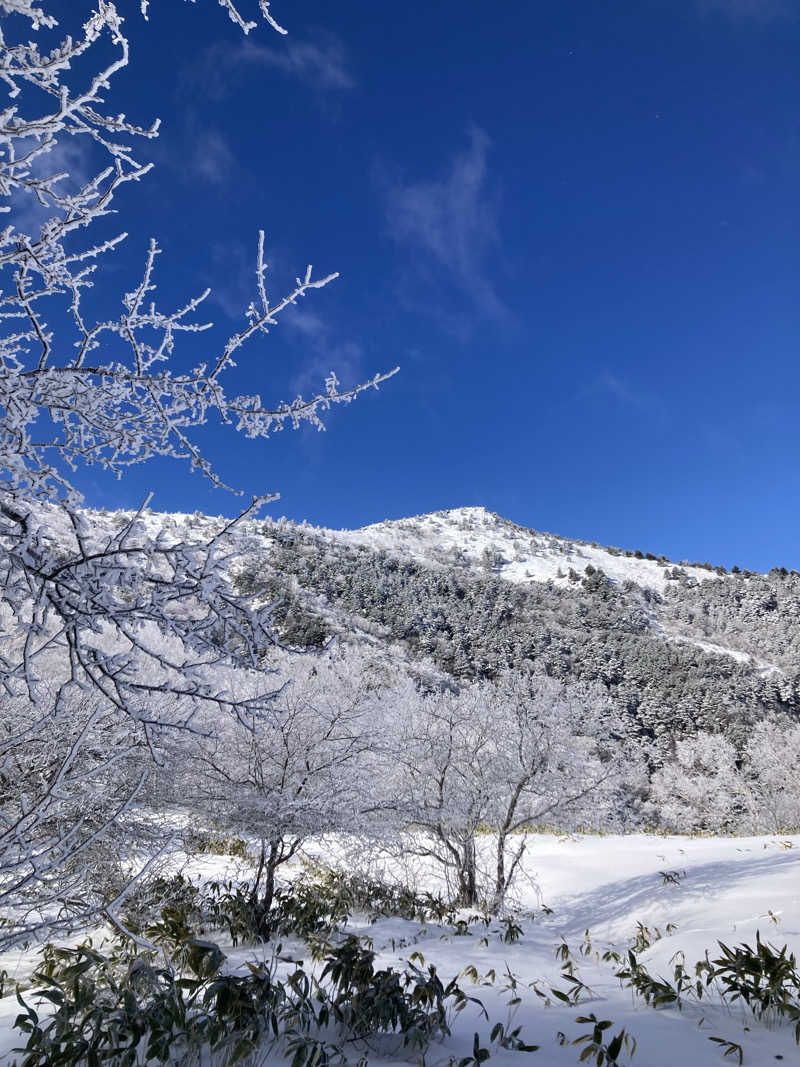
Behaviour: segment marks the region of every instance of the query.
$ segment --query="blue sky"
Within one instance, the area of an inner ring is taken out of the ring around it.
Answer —
[[[108,290],[130,288],[151,233],[163,244],[159,291],[166,304],[212,285],[208,310],[217,325],[185,357],[209,358],[251,299],[257,230],[267,230],[272,294],[277,296],[307,264],[342,275],[246,352],[230,388],[253,389],[276,401],[313,390],[332,367],[345,385],[399,364],[402,372],[379,391],[328,417],[325,435],[306,430],[251,443],[212,426],[202,436],[222,475],[251,492],[281,491],[272,512],[329,526],[348,526],[461,505],[481,505],[534,528],[668,555],[761,569],[800,565],[800,19],[790,0],[564,0],[557,4],[440,2],[422,7],[369,0],[273,2],[273,11],[291,32],[283,39],[263,25],[245,41],[213,0],[153,0],[149,24],[129,10],[132,64],[116,81],[111,105],[139,122],[162,119],[162,138],[139,151],[158,165],[144,183],[120,196],[121,222],[131,235],[107,279]],[[108,506],[133,506],[152,487],[155,508],[233,513],[237,503],[173,464],[136,469],[122,483],[86,478],[88,500]]]

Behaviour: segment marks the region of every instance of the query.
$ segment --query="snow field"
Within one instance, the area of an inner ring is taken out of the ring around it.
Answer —
[[[535,1067],[576,1064],[582,1047],[568,1044],[590,1027],[575,1020],[590,1013],[613,1022],[607,1037],[624,1027],[638,1042],[634,1057],[621,1056],[620,1063],[653,1067],[731,1063],[708,1037],[719,1036],[742,1045],[745,1066],[757,1067],[781,1061],[796,1062],[800,1054],[788,1023],[769,1028],[755,1020],[746,1007],[724,1006],[713,999],[677,1009],[653,1010],[623,988],[601,956],[609,947],[624,953],[643,924],[653,941],[636,955],[654,977],[671,978],[674,957],[682,952],[688,969],[708,951],[717,956],[717,942],[755,944],[756,930],[768,942],[800,953],[800,837],[709,838],[663,837],[650,835],[568,836],[537,834],[531,837],[526,872],[520,890],[518,923],[524,932],[514,943],[504,943],[500,923],[471,923],[467,936],[458,936],[452,927],[387,918],[371,923],[365,917],[353,916],[346,931],[369,937],[377,954],[376,967],[399,966],[416,952],[435,965],[444,982],[472,966],[480,978],[474,985],[469,972],[460,979],[462,989],[482,1000],[490,1021],[472,1004],[453,1019],[453,1036],[429,1049],[424,1063],[436,1066],[471,1055],[474,1033],[491,1052],[491,1063],[520,1066],[522,1056]],[[589,989],[576,1007],[559,1004],[550,994],[550,988],[569,989],[554,951],[565,942],[569,946],[576,974]],[[184,872],[202,880],[243,874],[242,868],[226,857],[183,858]],[[495,1022],[522,1027],[521,1039],[541,1047],[529,1055],[490,1044],[489,1033]],[[12,996],[0,1002],[0,1062],[9,1067],[14,1062],[7,1052],[19,1040],[10,1028],[19,1008]],[[412,1057],[389,1038],[364,1051],[371,1065],[408,1062]],[[271,954],[272,945],[234,949],[224,944],[230,970],[244,969],[247,960]],[[0,961],[0,965],[21,977],[34,961],[33,952]],[[315,843],[315,855],[334,863],[344,855],[331,840]],[[308,949],[301,942],[284,940],[283,956],[309,959]],[[438,889],[435,880],[423,878],[418,888]],[[532,982],[551,1000],[550,1007],[533,991]],[[678,883],[666,881],[661,872],[676,873]],[[515,991],[509,989],[509,973],[515,977]],[[559,1031],[569,1043],[558,1044]],[[521,1003],[508,1006],[514,995]]]

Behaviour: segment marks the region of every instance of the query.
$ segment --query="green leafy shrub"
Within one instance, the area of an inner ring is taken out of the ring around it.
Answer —
[[[789,952],[786,945],[778,949],[762,941],[757,930],[755,948],[745,944],[731,948],[718,941],[721,955],[707,964],[708,982],[715,981],[721,988],[724,999],[732,1002],[741,1001],[748,1006],[756,1018],[763,1020],[785,1018],[795,1023],[795,1039],[800,1045],[800,978],[795,955]]]
[[[583,1045],[580,1062],[593,1059],[598,1067],[618,1067],[620,1054],[624,1051],[633,1057],[636,1047],[636,1040],[623,1029],[607,1042],[605,1040],[605,1032],[613,1026],[612,1020],[598,1020],[593,1013],[587,1016],[580,1016],[575,1020],[582,1024],[590,1024],[592,1029],[572,1041],[572,1045]]]
[[[276,893],[277,908],[276,925],[283,933],[293,933],[303,936],[323,934],[343,925],[353,913],[366,914],[371,921],[388,916],[421,922],[456,923],[455,908],[440,896],[429,893],[418,894],[406,887],[318,865],[309,866],[302,875]]]
[[[620,981],[653,1007],[675,1006],[680,1010],[686,998],[699,1001],[715,991],[725,1005],[738,1001],[746,1005],[757,1019],[767,1023],[783,1020],[793,1024],[795,1040],[800,1045],[800,976],[795,955],[785,945],[779,949],[762,941],[757,930],[755,947],[743,943],[732,948],[718,941],[721,954],[717,959],[706,958],[696,963],[693,976],[680,959],[674,962],[672,983],[662,977],[654,978],[637,958],[633,950],[628,950],[626,963],[615,972]],[[619,959],[616,953],[607,953],[606,959]]]
[[[73,1067],[103,1063],[124,1067],[150,1061],[188,1065],[200,1062],[201,1049],[223,1054],[230,1065],[244,1058],[272,1034],[279,1023],[284,997],[283,989],[266,970],[253,967],[246,978],[219,974],[224,957],[214,943],[195,942],[187,947],[187,961],[194,970],[194,976],[182,975],[170,966],[155,966],[151,957],[139,955],[131,959],[123,952],[105,956],[87,944],[74,948],[49,948],[35,978],[39,986],[36,996],[49,1001],[56,1009],[45,1021],[18,993],[22,1010],[14,1025],[27,1039],[26,1047],[13,1050],[23,1055],[19,1067]]]
[[[470,1000],[480,1005],[476,998],[468,998],[454,978],[445,987],[432,964],[424,970],[412,962],[401,972],[391,968],[376,971],[374,967],[374,952],[364,946],[358,938],[350,936],[328,955],[319,983],[324,986],[327,978],[330,988],[327,1003],[331,1019],[355,1038],[366,1038],[378,1032],[400,1034],[404,1047],[425,1048],[433,1038],[449,1035],[448,1009],[451,1004],[458,1011]]]
[[[214,942],[189,937],[181,946],[179,967],[172,961],[156,966],[154,953],[131,954],[131,943],[118,940],[113,951],[105,955],[87,943],[76,948],[47,947],[35,978],[35,996],[50,1003],[55,1010],[44,1018],[18,993],[21,1010],[14,1025],[28,1041],[14,1052],[21,1055],[20,1067],[93,1067],[102,1063],[116,1067],[132,1067],[143,1062],[195,1065],[211,1053],[226,1064],[235,1064],[255,1051],[287,1053],[298,1067],[344,1062],[343,1045],[381,1035],[397,1037],[404,1047],[424,1052],[432,1040],[450,1034],[450,1018],[471,1000],[486,1014],[479,1000],[467,997],[455,979],[444,985],[433,966],[408,965],[402,970],[374,968],[374,953],[355,936],[329,947],[318,978],[300,965],[279,981],[274,961],[271,967],[248,964],[248,975],[223,974],[224,955]],[[519,1032],[500,1030],[503,1047],[524,1048]],[[325,1040],[333,1029],[338,1043]]]
[[[95,1067],[133,1067],[143,1062],[194,1065],[210,1055],[227,1064],[237,1063],[258,1049],[261,1054],[273,1049],[291,1057],[294,1067],[315,1067],[344,1061],[343,1044],[392,1035],[405,1047],[423,1053],[432,1040],[449,1035],[452,1017],[472,1000],[487,1017],[481,1002],[466,995],[455,978],[446,985],[418,953],[402,968],[375,969],[375,953],[356,936],[340,937],[339,928],[353,909],[376,915],[400,912],[410,918],[455,918],[440,897],[417,896],[409,891],[323,869],[309,871],[281,891],[267,921],[270,931],[285,929],[308,939],[320,968],[318,976],[300,964],[280,981],[276,976],[280,945],[270,966],[250,966],[246,976],[224,974],[225,955],[208,932],[223,929],[235,944],[252,939],[264,928],[264,917],[253,910],[250,886],[213,882],[200,887],[181,876],[152,880],[136,902],[130,918],[138,920],[137,934],[143,934],[164,953],[140,950],[137,940],[119,936],[107,951],[96,950],[90,941],[75,948],[46,946],[26,1000],[18,993],[21,1010],[14,1025],[26,1040],[18,1067]],[[491,1041],[509,1049],[533,1050],[509,1024],[493,1030]],[[44,1018],[35,1010],[33,997],[50,1003],[53,1012]],[[519,929],[512,919],[507,926],[514,940]],[[476,914],[469,921],[490,921]]]
[[[191,830],[184,838],[184,844],[187,852],[195,854],[203,854],[226,855],[246,860],[250,859],[247,842],[241,838],[203,830]]]

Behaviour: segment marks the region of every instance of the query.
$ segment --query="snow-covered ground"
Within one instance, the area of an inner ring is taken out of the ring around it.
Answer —
[[[720,1036],[742,1046],[745,1066],[759,1067],[782,1060],[796,1063],[800,1054],[788,1023],[766,1027],[754,1019],[746,1007],[724,1007],[710,999],[676,1009],[653,1010],[624,990],[601,955],[610,947],[624,952],[642,925],[649,929],[652,945],[636,954],[654,976],[672,977],[672,960],[680,953],[689,968],[708,951],[717,956],[717,941],[754,944],[757,930],[770,943],[800,952],[800,837],[704,838],[645,836],[534,836],[531,840],[526,883],[521,887],[522,935],[515,943],[502,942],[499,924],[472,924],[468,936],[457,936],[453,928],[389,918],[372,923],[354,916],[349,929],[372,938],[380,966],[397,965],[417,951],[447,980],[472,965],[483,982],[476,985],[465,975],[460,984],[484,1003],[490,1023],[471,1005],[455,1018],[452,1037],[430,1049],[424,1061],[431,1066],[470,1055],[475,1032],[492,1052],[491,1063],[518,1065],[522,1054],[489,1043],[489,1030],[496,1021],[522,1026],[522,1039],[540,1046],[530,1063],[544,1067],[577,1063],[582,1046],[558,1043],[559,1031],[568,1043],[590,1028],[575,1018],[591,1014],[614,1022],[607,1036],[624,1026],[639,1044],[632,1059],[623,1055],[619,1062],[644,1067],[701,1066],[736,1062],[708,1038]],[[568,988],[553,950],[567,942],[579,977],[590,990],[577,1006],[546,1005],[529,983],[547,995],[552,987]],[[12,996],[0,1002],[0,1051],[6,1052],[17,1042],[10,1028],[18,1008]],[[202,856],[190,868],[201,878],[225,874],[226,859]],[[409,1055],[388,1045],[366,1055],[370,1063],[409,1062]],[[229,967],[238,968],[267,948],[229,950]],[[0,960],[0,965],[21,977],[30,967],[31,957]],[[515,977],[520,1004],[510,1007],[509,973]],[[304,951],[301,944],[284,945],[284,953],[296,956]],[[661,872],[674,872],[675,881],[665,880]]]

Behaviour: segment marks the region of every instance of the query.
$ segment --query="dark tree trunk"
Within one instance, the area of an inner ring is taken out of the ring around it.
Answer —
[[[250,905],[253,911],[254,927],[268,940],[272,933],[272,922],[270,918],[275,896],[275,881],[277,868],[284,859],[281,840],[267,841],[261,838],[259,860],[250,898]]]
[[[505,854],[506,836],[504,832],[498,835],[497,848],[495,887],[492,908],[493,912],[498,912],[502,906],[507,887],[505,868]]]
[[[458,872],[459,892],[459,904],[464,907],[478,907],[477,867],[475,841],[471,838],[463,846],[461,853],[461,864]]]

